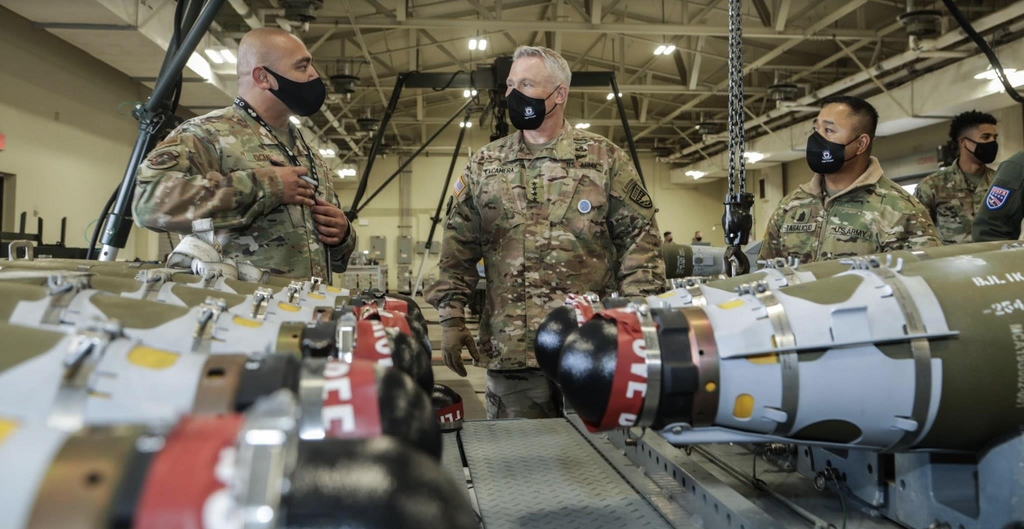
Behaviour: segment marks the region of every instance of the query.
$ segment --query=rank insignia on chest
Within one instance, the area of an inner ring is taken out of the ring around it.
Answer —
[[[538,202],[540,184],[539,180],[535,179],[530,182],[528,189],[528,197],[530,201],[534,202]]]

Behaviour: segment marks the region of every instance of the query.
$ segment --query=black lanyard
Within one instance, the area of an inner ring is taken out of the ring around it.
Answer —
[[[268,123],[241,97],[236,97],[234,101],[234,105],[246,113],[260,124],[264,129],[277,143],[285,152],[293,166],[302,167],[299,159],[292,149],[280,140]],[[301,133],[297,131],[296,135],[306,149],[312,178],[318,185],[319,181],[315,161],[313,157],[312,152]],[[323,246],[326,256],[327,281],[330,286],[331,282],[331,263],[330,248],[325,244],[317,242]],[[303,208],[303,215],[305,215],[305,208]],[[312,219],[312,213],[310,215]]]
[[[260,124],[264,129],[277,143],[285,152],[293,166],[302,167],[299,159],[292,149],[279,139],[271,126],[241,97],[236,97],[233,104],[246,113]],[[310,166],[310,171],[312,179],[319,184],[319,180],[316,168],[316,164],[312,155],[312,152],[301,133],[296,133],[296,135],[306,149],[307,158]]]

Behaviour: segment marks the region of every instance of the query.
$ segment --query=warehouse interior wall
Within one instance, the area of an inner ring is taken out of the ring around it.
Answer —
[[[145,87],[72,45],[41,29],[35,29],[27,20],[0,6],[0,133],[6,134],[6,149],[0,153],[0,172],[16,174],[13,182],[6,182],[5,190],[13,189],[13,207],[4,206],[3,231],[14,231],[20,212],[28,212],[26,230],[34,233],[38,216],[45,219],[43,241],[52,245],[60,238],[60,218],[68,217],[66,245],[87,248],[86,229],[98,216],[104,203],[123,175],[137,132],[137,121],[129,114],[133,104],[150,93]],[[120,258],[155,257],[155,235],[135,227]]]
[[[38,216],[45,218],[45,242],[57,241],[61,217],[68,217],[68,245],[84,247],[86,231],[121,178],[137,132],[137,122],[130,115],[131,104],[146,97],[150,90],[105,64],[11,12],[0,7],[0,133],[7,135],[6,150],[0,152],[0,172],[17,175],[5,180],[3,231],[13,231],[19,213],[28,211],[28,230],[34,230]],[[362,213],[355,224],[360,235],[359,251],[369,250],[371,236],[385,236],[390,285],[402,289],[417,272],[423,255],[414,254],[411,265],[397,265],[397,243],[399,235],[409,235],[415,243],[425,241],[452,156],[441,148],[435,148],[413,161],[407,173],[390,185]],[[652,154],[639,155],[648,187],[658,211],[659,232],[672,231],[677,242],[688,243],[696,230],[702,231],[706,242],[723,245],[721,219],[726,180],[718,177],[688,185],[671,184],[670,165],[656,162]],[[748,188],[755,196],[753,242],[761,238],[768,219],[781,198],[812,177],[802,158],[794,161],[748,170]],[[947,138],[948,120],[913,131],[877,139],[874,155],[883,161],[932,151]],[[993,112],[999,120],[1000,154],[994,165],[1024,148],[1024,112],[1018,104]],[[135,227],[120,258],[160,259],[159,235]],[[467,133],[463,151],[455,165],[455,177],[464,170],[470,152],[489,142],[488,131],[477,127]],[[367,196],[398,168],[401,158],[393,154],[377,160],[368,185]],[[346,210],[354,195],[356,179],[334,180]],[[425,277],[437,276],[437,255],[432,253],[427,262]],[[435,249],[440,250],[442,230],[440,226],[435,237]],[[451,188],[444,190],[446,202]]]

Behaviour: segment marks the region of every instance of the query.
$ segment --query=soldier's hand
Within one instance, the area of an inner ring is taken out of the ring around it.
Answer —
[[[464,347],[468,349],[473,359],[475,364],[479,363],[480,357],[475,338],[466,326],[464,318],[452,318],[442,322],[442,349],[444,361],[448,368],[460,376],[465,377],[467,373],[462,360],[462,351]]]
[[[327,245],[332,246],[338,245],[346,238],[349,228],[349,223],[347,218],[342,210],[327,202],[317,198],[315,204],[311,209],[314,219],[317,224],[318,237],[320,241]]]
[[[291,205],[314,206],[315,188],[299,177],[308,175],[308,170],[303,167],[273,167],[283,185],[284,197],[283,204]]]

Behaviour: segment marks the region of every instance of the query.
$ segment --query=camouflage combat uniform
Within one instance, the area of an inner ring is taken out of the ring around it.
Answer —
[[[615,291],[624,295],[650,294],[665,290],[665,271],[660,252],[661,243],[652,201],[641,183],[628,156],[620,148],[601,136],[575,129],[565,122],[560,137],[533,156],[528,150],[521,131],[486,146],[475,155],[454,185],[455,205],[446,220],[438,281],[427,291],[427,301],[438,308],[441,321],[464,316],[464,308],[479,278],[474,264],[483,256],[486,264],[487,295],[480,326],[480,351],[487,370],[521,370],[538,366],[533,351],[536,328],[549,311],[563,304],[566,294],[592,291],[606,297]]]
[[[345,240],[327,251],[317,237],[316,224],[308,207],[283,204],[283,185],[272,166],[291,166],[284,147],[249,115],[233,106],[186,121],[155,147],[139,170],[133,212],[136,224],[153,230],[183,234],[191,233],[192,219],[212,218],[225,256],[288,277],[319,277],[329,280],[328,253],[332,272],[343,272],[357,241],[352,225]],[[315,151],[312,155],[320,182],[316,192],[317,198],[341,207],[326,164]],[[295,141],[293,151],[305,168],[310,169],[307,147],[303,141]],[[297,139],[299,131],[289,123],[289,130]]]
[[[916,188],[914,195],[926,208],[935,224],[942,244],[972,243],[972,227],[975,216],[981,208],[996,172],[987,167],[983,175],[966,176],[961,169],[958,160],[951,165],[923,179]]]
[[[973,241],[981,242],[1024,238],[1024,183],[1024,150],[1001,162],[983,202],[983,207],[979,207],[973,226]]]
[[[877,159],[872,156],[870,166],[849,188],[824,198],[822,193],[823,175],[817,173],[812,180],[784,198],[769,220],[758,259],[797,257],[804,263],[907,249],[941,245],[937,237],[937,232],[924,207],[901,187],[884,176]]]

